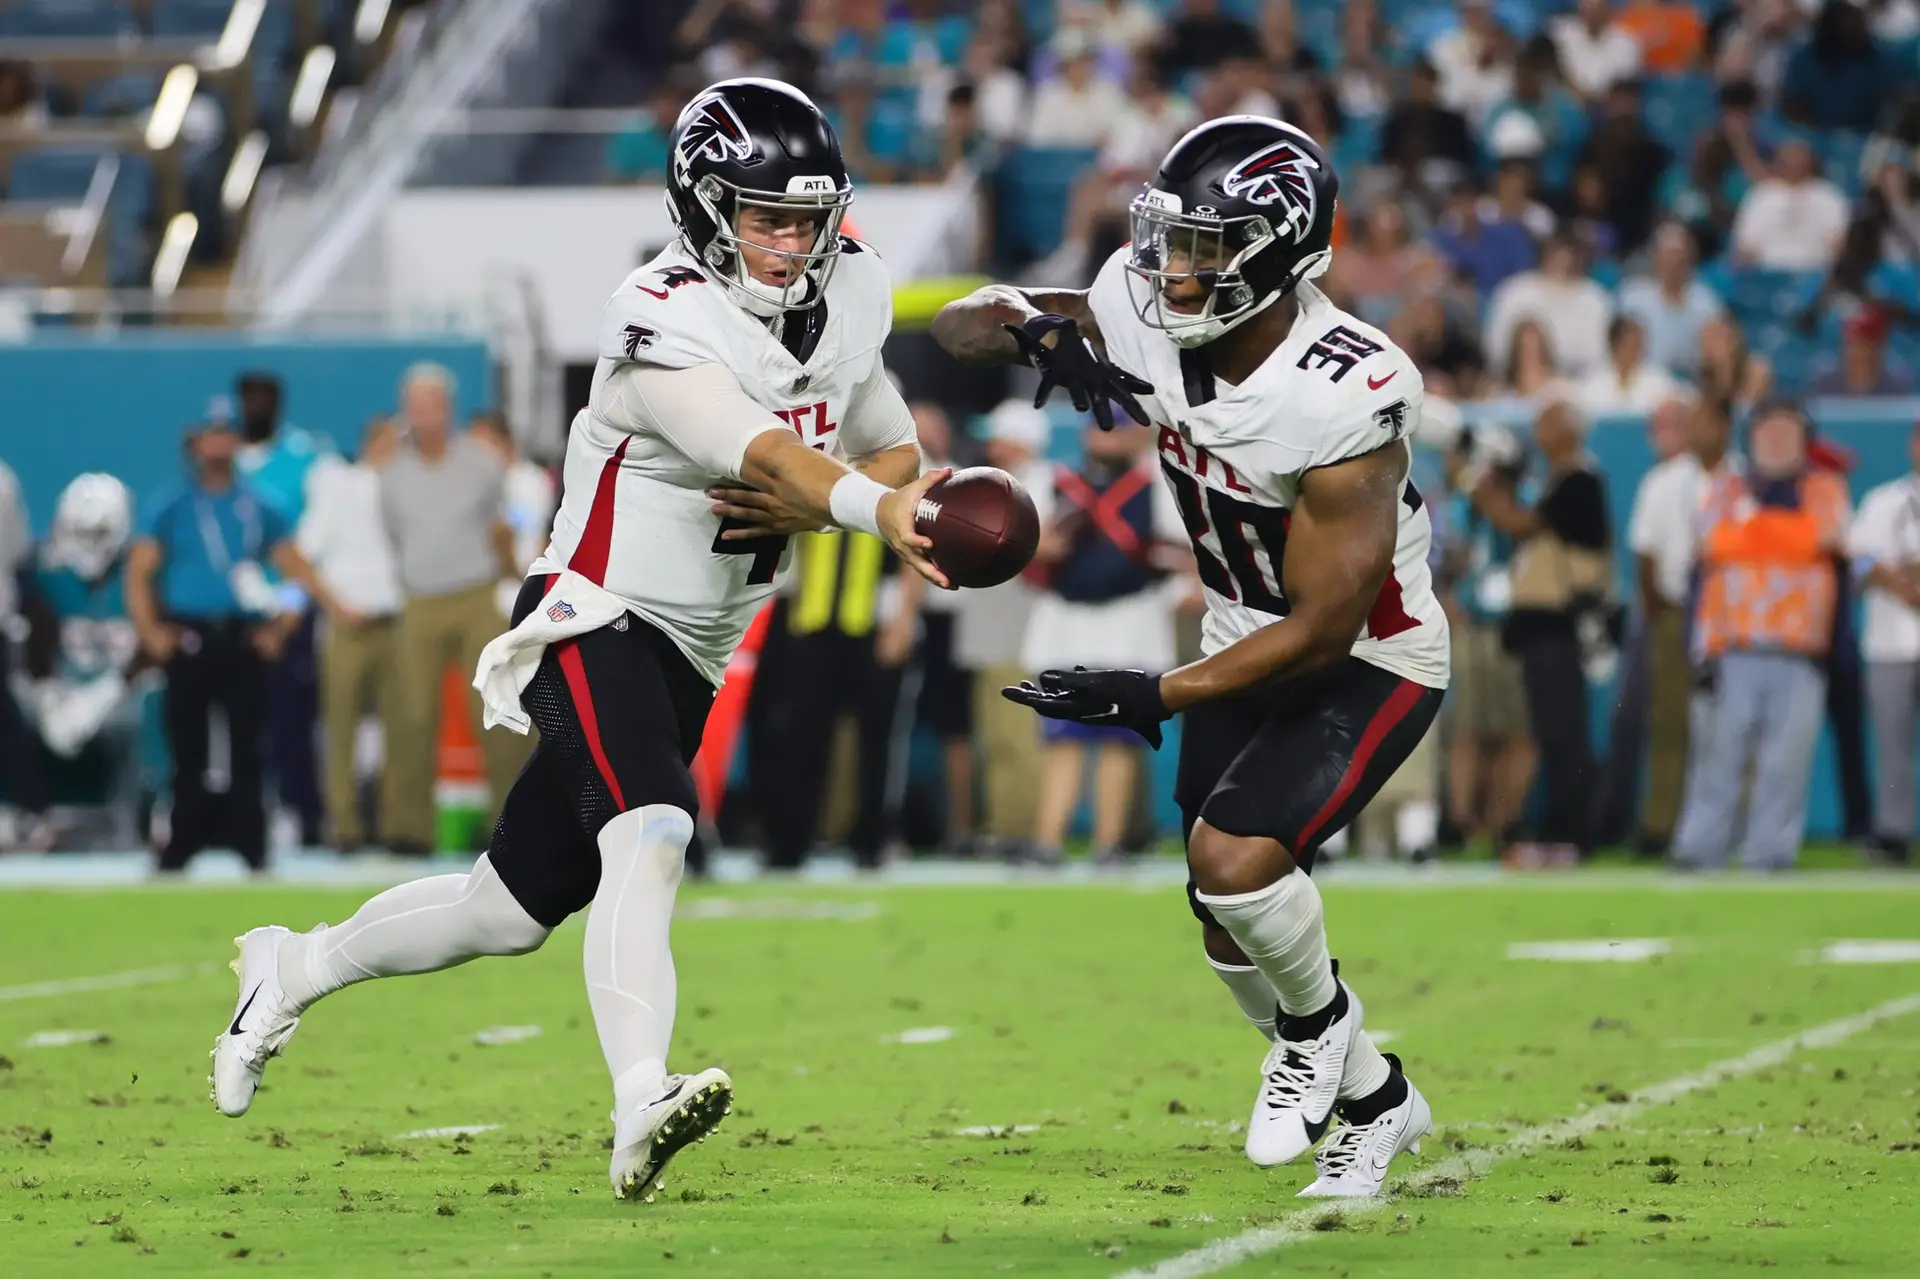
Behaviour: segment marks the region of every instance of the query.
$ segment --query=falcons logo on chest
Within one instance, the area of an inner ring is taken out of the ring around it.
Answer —
[[[1220,188],[1225,196],[1259,206],[1279,205],[1283,211],[1276,229],[1285,228],[1296,241],[1303,238],[1314,223],[1317,212],[1317,197],[1311,175],[1319,166],[1316,160],[1290,141],[1281,141],[1259,151],[1231,169],[1221,181]]]
[[[716,163],[731,161],[748,164],[755,161],[754,144],[739,116],[725,99],[716,94],[695,101],[684,111],[677,150],[681,163],[690,163],[694,157],[702,157]]]

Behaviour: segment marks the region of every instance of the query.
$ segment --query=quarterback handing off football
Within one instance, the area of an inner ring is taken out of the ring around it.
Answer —
[[[929,490],[919,503],[915,530],[934,541],[930,557],[955,587],[989,588],[1009,580],[1025,569],[1035,553],[1039,542],[1039,520],[1033,500],[1015,477],[1000,469],[982,466],[958,470]]]

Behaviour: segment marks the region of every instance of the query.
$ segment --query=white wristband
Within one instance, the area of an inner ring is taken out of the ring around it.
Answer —
[[[878,508],[880,500],[892,490],[863,474],[851,472],[836,482],[829,495],[829,508],[835,523],[843,528],[883,537],[878,524]]]

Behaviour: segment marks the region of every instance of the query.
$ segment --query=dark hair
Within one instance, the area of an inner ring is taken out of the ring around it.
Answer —
[[[277,401],[283,393],[283,385],[278,375],[270,372],[255,370],[241,373],[236,380],[236,391],[243,396],[251,392],[260,392],[271,394]]]
[[[1644,336],[1644,326],[1633,316],[1623,313],[1615,315],[1609,323],[1607,331],[1607,343],[1610,349],[1617,344],[1629,328],[1640,329]]]
[[[1507,360],[1502,379],[1505,383],[1512,384],[1517,368],[1521,346],[1520,338],[1524,329],[1532,328],[1536,335],[1550,372],[1559,373],[1558,359],[1554,351],[1551,338],[1545,326],[1535,319],[1530,317],[1520,321],[1515,327],[1511,336]]]
[[[1745,425],[1745,432],[1749,439],[1754,428],[1760,421],[1771,415],[1782,414],[1789,416],[1800,426],[1803,445],[1811,443],[1814,437],[1814,425],[1802,402],[1789,397],[1777,396],[1763,401],[1756,405],[1748,415]]]
[[[1812,22],[1810,45],[1815,60],[1830,65],[1850,60],[1854,55],[1871,52],[1872,44],[1864,10],[1850,0],[1827,0]]]
[[[1557,75],[1560,69],[1557,49],[1550,37],[1543,34],[1535,34],[1521,47],[1516,57],[1516,67],[1525,67]]]
[[[1754,82],[1748,79],[1737,79],[1723,83],[1717,94],[1717,104],[1723,110],[1753,110],[1758,106],[1759,100],[1758,90]]]

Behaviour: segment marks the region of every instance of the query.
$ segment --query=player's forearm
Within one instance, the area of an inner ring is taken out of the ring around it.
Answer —
[[[890,488],[899,488],[911,482],[920,474],[921,458],[918,444],[908,443],[857,459],[853,464],[853,469]]]
[[[988,285],[942,308],[930,328],[935,341],[962,363],[987,366],[1022,363],[1019,344],[1004,326],[1019,326],[1042,313],[1072,316],[1087,336],[1096,338],[1085,292],[1070,290],[1024,291],[1005,284]]]
[[[1163,675],[1159,691],[1168,710],[1176,714],[1195,704],[1217,699],[1297,677],[1344,660],[1364,626],[1364,617],[1357,619],[1297,610],[1288,617],[1264,627],[1215,654]]]
[[[741,467],[741,479],[746,485],[769,494],[820,525],[836,524],[831,507],[831,491],[851,470],[845,464],[802,443],[791,434],[769,431],[753,438]],[[875,475],[876,482],[887,483],[882,477]]]
[[[1018,363],[1020,346],[1003,325],[1021,325],[1041,312],[1017,289],[1007,285],[989,285],[943,307],[933,320],[930,331],[936,342],[962,363],[985,366]]]

